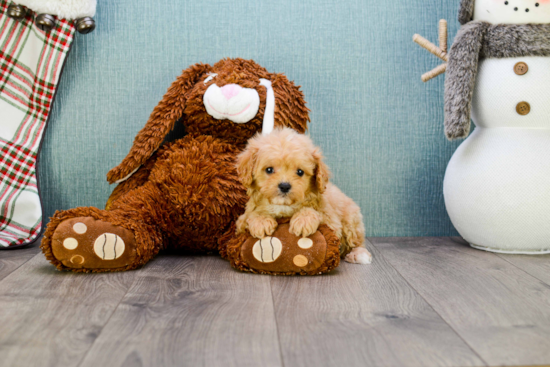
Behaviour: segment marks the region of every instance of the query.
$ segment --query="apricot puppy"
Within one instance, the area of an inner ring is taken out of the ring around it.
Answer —
[[[256,136],[249,140],[247,147],[238,157],[237,170],[241,181],[246,188],[249,198],[245,213],[237,220],[237,232],[241,233],[247,230],[253,237],[262,238],[272,235],[277,227],[277,218],[290,218],[290,233],[300,237],[308,237],[316,232],[320,224],[327,224],[341,240],[340,253],[349,263],[368,264],[372,262],[372,256],[365,247],[365,232],[361,212],[357,204],[329,182],[330,171],[323,161],[322,150],[314,146],[310,138],[291,129],[275,129],[271,134]]]

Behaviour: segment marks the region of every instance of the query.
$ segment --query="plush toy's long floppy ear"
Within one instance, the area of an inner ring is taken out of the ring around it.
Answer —
[[[291,81],[283,74],[272,74],[271,81],[275,97],[275,105],[274,116],[275,127],[289,127],[303,134],[307,129],[307,125],[310,120],[309,115],[309,110],[306,106],[303,91]]]
[[[255,168],[256,162],[256,157],[259,150],[255,139],[254,138],[249,141],[248,145],[244,151],[238,156],[236,165],[239,178],[241,182],[246,188],[250,188],[253,182],[253,173]]]
[[[138,134],[135,138],[132,148],[124,160],[116,167],[110,170],[107,175],[107,179],[109,183],[121,182],[130,177],[143,164],[147,161],[150,157],[161,145],[165,137],[173,128],[175,123],[183,114],[186,102],[186,94],[206,72],[210,69],[210,65],[198,63],[185,70],[172,84],[163,98],[154,109],[148,121],[145,126]]]
[[[330,171],[328,167],[324,162],[322,153],[319,148],[315,148],[313,152],[313,157],[316,163],[315,180],[316,186],[318,191],[322,194],[325,192],[330,176]]]

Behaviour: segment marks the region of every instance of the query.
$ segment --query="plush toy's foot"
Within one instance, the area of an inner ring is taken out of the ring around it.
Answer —
[[[76,217],[62,221],[55,230],[51,239],[51,252],[54,258],[63,264],[65,268],[80,269],[84,271],[106,271],[123,270],[135,264],[137,256],[135,237],[132,231],[91,217]]]
[[[279,220],[279,225],[273,235],[260,240],[248,234],[239,234],[225,241],[225,246],[221,246],[220,253],[229,260],[234,268],[244,271],[266,274],[281,275],[314,275],[328,273],[339,265],[340,258],[339,247],[340,241],[333,231],[325,225],[320,226],[317,232],[307,238],[302,238],[290,233],[288,221]]]
[[[347,254],[345,258],[346,262],[357,264],[361,264],[363,265],[372,263],[372,255],[366,248],[362,247],[357,247],[352,250],[349,254]]]

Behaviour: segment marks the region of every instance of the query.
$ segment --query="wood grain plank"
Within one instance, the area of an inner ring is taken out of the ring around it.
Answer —
[[[4,366],[76,366],[80,362],[130,286],[135,273],[78,274],[58,271],[39,253],[0,282],[0,364]]]
[[[137,275],[136,281],[125,297],[81,365],[84,366],[281,366],[281,364],[269,277],[239,273],[231,269],[228,262],[213,256],[187,257],[173,255],[160,257]]]
[[[39,246],[38,240],[37,243],[24,248],[19,249],[1,250],[0,253],[0,281],[28,261],[33,257],[40,251]]]
[[[318,277],[289,277],[272,279],[275,309],[284,363],[288,366],[466,366],[486,365],[408,284],[371,244],[374,257],[373,265],[363,266],[343,263],[331,274]]]
[[[550,336],[550,286],[526,273],[494,254],[469,248],[462,240],[450,238],[372,238],[371,240],[388,260],[405,278],[484,360],[493,365],[529,365],[544,364],[550,362],[549,334]]]
[[[544,255],[518,255],[496,254],[498,256],[519,268],[536,278],[550,285],[550,254]]]

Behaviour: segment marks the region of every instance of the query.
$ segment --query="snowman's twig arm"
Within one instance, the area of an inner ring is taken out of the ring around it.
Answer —
[[[439,47],[429,41],[423,37],[417,34],[413,35],[413,41],[425,49],[445,62],[445,64],[440,65],[434,69],[427,73],[423,74],[421,78],[424,83],[442,74],[446,71],[448,59],[447,48],[447,20],[440,20],[439,27]]]
[[[440,65],[434,69],[422,75],[421,78],[423,82],[426,82],[446,72],[447,68],[447,63]]]
[[[478,66],[480,52],[482,45],[484,36],[487,30],[488,24],[480,22],[472,22],[465,25],[460,29],[450,50],[445,85],[445,133],[448,139],[464,138],[468,136],[470,129],[470,119],[472,98]]]
[[[439,25],[439,47],[442,51],[446,53],[448,50],[448,30],[447,21],[443,19],[441,19]]]
[[[447,53],[440,48],[423,37],[417,34],[416,33],[413,37],[413,41],[430,52],[431,53],[436,56],[447,63],[448,59]]]

